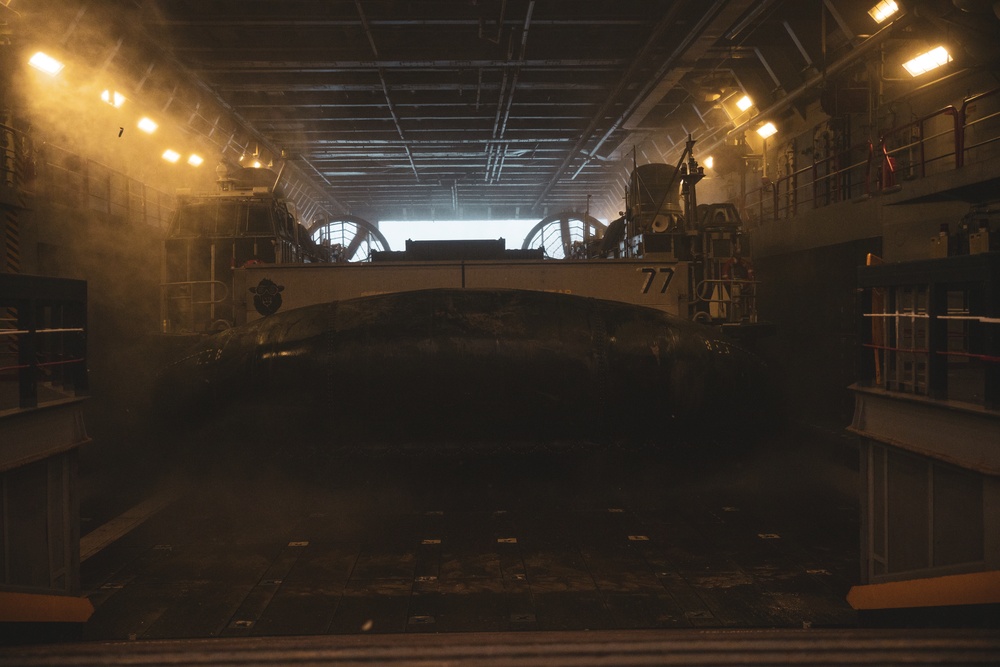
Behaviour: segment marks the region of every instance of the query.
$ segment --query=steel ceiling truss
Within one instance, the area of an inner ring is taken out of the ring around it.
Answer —
[[[866,14],[872,0],[615,0],[487,0],[422,3],[387,0],[285,0],[279,3],[238,3],[222,0],[137,0],[108,23],[102,69],[132,72],[132,89],[160,97],[157,106],[180,118],[180,123],[222,153],[236,154],[258,147],[293,165],[286,172],[303,198],[299,208],[314,215],[351,213],[372,220],[395,218],[540,217],[563,209],[580,210],[590,198],[603,218],[617,215],[623,178],[634,159],[674,162],[689,131],[697,140],[724,137],[736,124],[719,106],[736,93],[750,93],[760,111],[773,111],[818,94],[817,77],[833,75],[828,65],[865,54],[863,33],[876,31]],[[25,10],[65,22],[52,33],[64,35],[67,48],[84,48],[79,33],[87,27],[91,3],[75,0],[38,0]]]

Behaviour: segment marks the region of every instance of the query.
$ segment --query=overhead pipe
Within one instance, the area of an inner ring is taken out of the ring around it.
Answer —
[[[276,191],[277,189],[285,169],[287,162],[286,160],[282,160],[277,173],[275,177],[274,183],[272,185],[271,190]]]
[[[486,148],[486,152],[487,156],[486,167],[484,175],[484,182],[489,183],[490,175],[492,171],[492,165],[494,153],[495,146],[492,142],[488,142]]]
[[[911,23],[909,14],[904,14],[882,28],[841,59],[826,67],[824,72],[818,73],[790,92],[779,101],[760,111],[755,117],[740,124],[728,132],[728,137],[748,129],[762,119],[786,109],[793,103],[806,94],[811,92],[819,85],[825,83],[826,79],[838,74],[878,47],[890,37],[898,27]]]
[[[408,143],[406,140],[399,118],[391,99],[387,83],[384,76],[383,67],[378,67],[378,75],[389,111],[398,133],[403,143],[403,147],[417,182],[420,182],[420,176],[418,172]],[[356,7],[375,59],[378,60],[379,56],[376,45],[360,0],[355,0]]]
[[[478,78],[476,92],[475,111],[479,112],[482,90],[482,76],[483,70],[481,66],[477,70]]]
[[[727,0],[717,0],[714,7],[703,15],[699,21],[688,34],[686,38],[675,48],[670,57],[660,68],[657,73],[634,99],[630,105],[611,126],[589,153],[589,158],[579,167],[570,180],[574,180],[594,157],[597,152],[626,119],[634,113],[641,100],[645,99],[653,87],[665,74],[667,69],[679,55],[684,53],[690,46],[692,42],[700,36],[707,23],[714,19],[721,10]],[[686,128],[684,133],[688,134]]]
[[[536,67],[613,67],[622,65],[627,61],[622,58],[599,57],[577,58],[552,58],[514,59],[512,54],[505,58],[473,59],[425,59],[417,61],[395,60],[382,60],[374,63],[372,59],[356,60],[307,61],[284,60],[280,64],[263,66],[259,61],[232,60],[219,64],[209,64],[199,65],[197,72],[238,72],[259,73],[263,71],[272,72],[313,72],[322,73],[376,69],[393,70],[461,69],[482,68],[490,69],[519,66]]]
[[[649,95],[650,91],[662,78],[673,63],[690,48],[692,42],[699,38],[706,26],[717,17],[729,0],[716,0],[714,6],[708,11],[704,13],[696,25],[692,28],[687,37],[673,51],[667,61],[662,64],[656,74],[632,101],[628,108],[619,116],[604,135],[590,151],[589,156],[571,176],[569,180],[574,180],[592,160],[596,158],[596,153],[629,116],[634,113],[637,106]],[[558,179],[558,173],[535,202],[535,207],[539,204]],[[560,170],[565,169],[572,157],[571,153]],[[689,134],[685,128],[684,133]]]
[[[302,155],[298,155],[294,160],[302,162],[312,169],[315,174],[328,186],[332,188],[335,187],[318,168],[310,161]],[[350,210],[344,204],[328,195],[325,195],[328,201],[336,206],[340,213],[346,213]],[[331,212],[325,207],[320,207],[329,214]],[[298,169],[294,163],[292,166],[297,168],[299,172],[302,173],[302,169]],[[325,194],[320,191],[321,194]]]
[[[794,89],[779,101],[760,111],[757,115],[726,132],[724,137],[705,146],[705,139],[701,139],[703,146],[702,151],[709,154],[730,138],[741,133],[770,116],[783,111],[800,98],[810,92],[820,84],[824,83],[826,79],[839,73],[880,46],[899,28],[908,25],[913,20],[909,14],[902,14],[870,37],[848,54]],[[710,136],[717,134],[717,130],[708,134]]]
[[[500,128],[500,138],[504,135],[509,118],[516,84],[521,66],[520,63],[524,61],[526,50],[526,46],[535,0],[531,0],[528,6],[525,20],[522,32],[520,53],[508,96],[502,124]]]
[[[880,46],[900,28],[909,25],[913,19],[909,14],[903,13],[859,45],[849,54],[827,67],[822,71],[791,91],[779,101],[762,110],[753,118],[742,123],[726,133],[726,136],[706,146],[702,140],[703,152],[711,152],[730,137],[746,130],[766,117],[787,109],[789,105],[813,90],[816,86],[824,83],[826,79],[839,73]],[[553,181],[539,198],[539,202],[554,185]],[[709,136],[715,135],[718,131],[712,131]],[[759,8],[764,9],[767,3]],[[570,161],[567,157],[566,164]],[[565,165],[559,170],[565,169]],[[740,31],[746,27],[742,26]]]
[[[500,11],[500,16],[497,25],[497,34],[495,38],[490,37],[484,34],[483,28],[484,28],[482,19],[480,19],[479,30],[479,37],[486,39],[496,44],[499,44],[503,26],[505,15],[507,0],[502,0]]]
[[[614,102],[625,89],[639,67],[648,62],[648,52],[660,42],[664,32],[675,24],[681,14],[692,3],[690,0],[673,3],[657,25],[626,71],[620,79],[618,84],[595,115],[574,146],[569,152],[533,204],[533,208],[537,208],[562,176],[568,166],[590,139],[599,124],[603,121]],[[599,145],[603,144],[612,131],[619,126],[635,107],[635,102],[613,123],[612,130],[601,139]],[[718,4],[724,4],[723,0],[719,0]]]
[[[509,73],[506,66],[503,71],[503,75],[498,93],[498,100],[493,129],[491,138],[496,139],[500,123],[500,118],[503,106],[501,101],[505,98]]]
[[[763,13],[768,10],[775,4],[776,0],[765,0],[760,2],[737,24],[724,34],[724,38],[728,41],[733,41]]]
[[[493,182],[499,181],[500,175],[503,168],[508,151],[508,145],[504,143],[503,151],[500,155],[500,159],[496,166]]]
[[[524,61],[526,50],[526,44],[530,27],[535,1],[531,0],[528,5],[521,37],[521,43],[519,56],[511,78],[509,90],[502,86],[493,131],[493,140],[501,140],[505,133],[510,114],[511,108],[520,70],[520,63]],[[487,182],[492,183],[498,180],[506,150],[505,145],[503,156],[498,160],[493,161],[492,171],[488,163],[487,170]],[[504,84],[507,80],[507,75],[505,70]],[[508,53],[508,59],[513,54]]]

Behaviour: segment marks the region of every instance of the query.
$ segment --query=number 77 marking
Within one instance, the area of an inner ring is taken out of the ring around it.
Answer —
[[[669,285],[674,274],[674,269],[669,267],[662,267],[658,269],[654,267],[645,267],[638,270],[647,276],[641,291],[643,295],[649,293],[657,273],[665,274],[665,278],[659,291],[660,295],[665,293]]]

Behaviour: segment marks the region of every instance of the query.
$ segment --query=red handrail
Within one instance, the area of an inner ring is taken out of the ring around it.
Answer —
[[[952,157],[954,169],[961,166],[961,150],[962,125],[959,111],[952,104],[925,115],[903,125],[898,126],[883,133],[880,138],[879,145],[887,156],[891,156],[898,162],[900,154],[916,147],[919,156],[918,165],[920,177],[926,177],[928,163]],[[952,152],[928,158],[927,149],[929,141],[951,135],[952,139]],[[927,128],[929,121],[944,116],[951,116],[952,121],[950,130],[927,136]],[[895,138],[897,142],[901,136],[903,141],[893,148],[889,148]]]

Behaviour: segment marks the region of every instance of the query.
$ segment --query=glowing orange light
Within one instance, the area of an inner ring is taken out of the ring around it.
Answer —
[[[39,51],[34,54],[28,61],[31,66],[49,75],[54,77],[64,68],[64,64],[43,52]]]
[[[101,94],[102,101],[116,108],[120,108],[127,99],[120,92],[109,89],[105,89]]]
[[[944,46],[939,46],[929,51],[925,52],[910,60],[904,63],[903,66],[910,75],[915,77],[948,63],[953,60],[950,54]]]
[[[882,0],[872,7],[868,12],[872,19],[879,23],[883,22],[898,11],[898,4],[893,0]]]
[[[767,122],[755,131],[763,138],[767,138],[773,135],[777,132],[776,126],[771,122]]]

